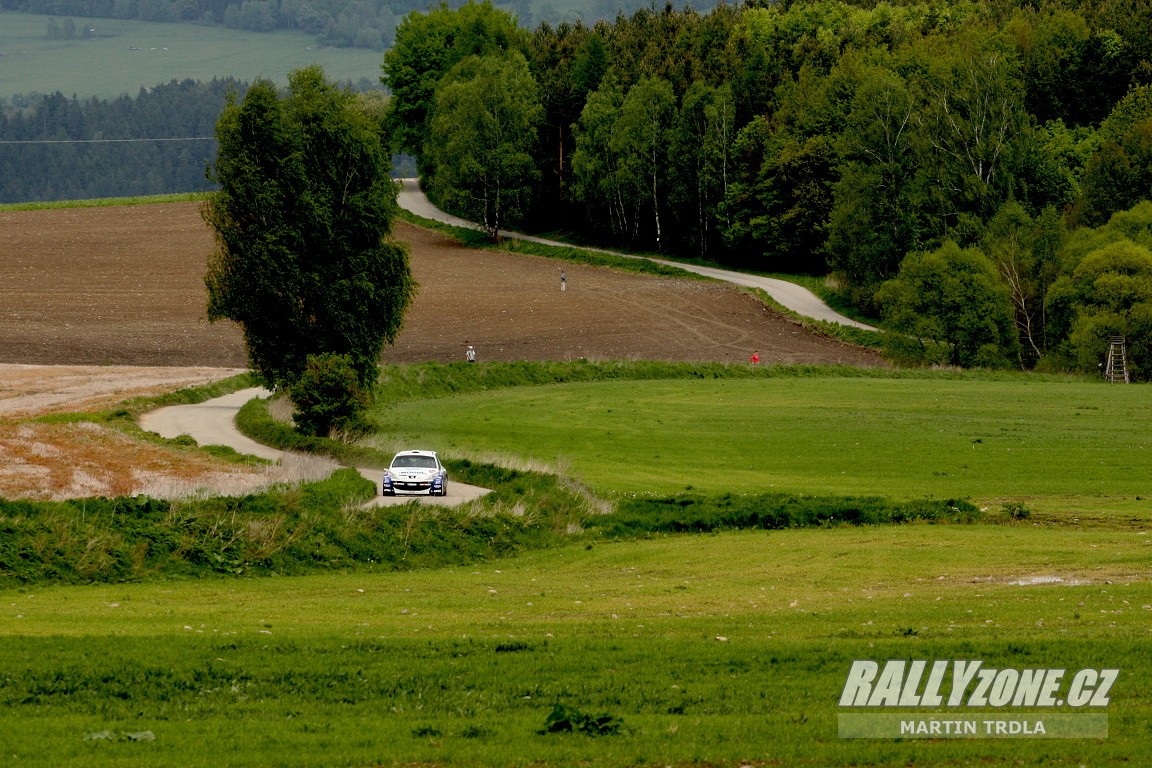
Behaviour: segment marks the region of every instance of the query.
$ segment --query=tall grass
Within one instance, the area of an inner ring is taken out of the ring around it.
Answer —
[[[620,500],[615,514],[589,520],[589,526],[610,535],[621,536],[651,533],[709,532],[755,528],[773,529],[936,522],[975,522],[981,518],[980,510],[969,502],[953,499],[898,502],[877,498],[847,498],[791,496],[778,494],[763,494],[739,497],[726,494],[716,497],[692,495],[658,498],[628,498]]]
[[[555,544],[566,530],[554,531],[555,520],[531,501],[518,478],[508,478],[503,499],[490,500],[487,513],[410,505],[398,507],[364,507],[374,494],[373,484],[346,468],[319,482],[278,486],[267,492],[237,497],[191,498],[173,502],[147,497],[110,499],[96,498],[51,503],[0,500],[0,584],[103,582],[177,576],[298,574],[318,570],[354,568],[391,570],[467,563]],[[519,512],[507,502],[510,494],[522,497]]]

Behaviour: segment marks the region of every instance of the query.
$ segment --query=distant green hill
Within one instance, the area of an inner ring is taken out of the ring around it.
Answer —
[[[312,64],[320,64],[331,79],[356,83],[363,78],[377,84],[382,60],[381,52],[359,48],[317,48],[312,35],[290,32],[257,33],[208,26],[101,19],[75,19],[76,26],[91,25],[96,30],[88,39],[50,40],[47,33],[49,21],[60,17],[0,11],[0,97],[37,92],[47,94],[59,91],[66,96],[114,98],[122,94],[136,95],[140,89],[177,79],[207,80],[230,77],[247,81],[263,75],[283,84],[289,71]]]

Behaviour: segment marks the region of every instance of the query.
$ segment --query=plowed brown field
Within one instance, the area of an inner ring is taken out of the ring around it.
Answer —
[[[756,350],[764,363],[839,363],[876,366],[880,359],[873,353],[810,333],[731,285],[694,280],[661,278],[565,264],[567,291],[560,292],[560,264],[547,259],[499,252],[470,250],[441,235],[401,223],[396,235],[410,246],[413,269],[421,288],[395,346],[385,351],[385,362],[462,361],[467,343],[475,344],[481,360],[604,359],[657,359],[691,361],[744,361]],[[213,240],[194,203],[167,204],[0,213],[0,363],[239,367],[246,363],[239,329],[229,323],[208,324],[203,276]]]
[[[221,467],[165,458],[156,464],[89,429],[66,429],[22,421],[32,413],[90,407],[145,392],[221,377],[246,364],[240,329],[229,323],[207,323],[203,277],[213,240],[194,203],[0,213],[0,365],[0,410],[0,495],[48,498],[86,494],[139,492],[141,474],[179,475],[187,483]],[[650,359],[741,362],[758,350],[762,363],[806,363],[883,364],[877,354],[810,333],[733,286],[696,280],[650,277],[495,251],[472,251],[441,235],[401,223],[396,235],[408,245],[420,291],[395,346],[384,351],[383,362],[462,361],[467,344],[475,345],[480,360]],[[560,267],[567,272],[567,291],[560,292]]]

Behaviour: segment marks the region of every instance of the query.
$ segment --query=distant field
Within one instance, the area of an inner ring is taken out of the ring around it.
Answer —
[[[1033,508],[1076,512],[1123,510],[1147,521],[1152,515],[1152,423],[1146,387],[1020,377],[997,381],[886,377],[879,372],[872,378],[841,378],[835,375],[731,380],[626,381],[511,388],[392,406],[380,411],[389,431],[412,443],[453,454],[510,454],[560,464],[598,491],[611,494],[740,493],[780,492],[834,495],[874,495],[898,498],[967,498],[986,504],[1015,499]]]
[[[249,81],[263,75],[283,84],[289,71],[313,64],[321,65],[330,79],[356,82],[363,78],[377,82],[382,53],[365,49],[316,49],[311,35],[290,32],[256,33],[186,24],[170,24],[104,19],[73,19],[79,29],[86,21],[96,26],[96,36],[87,40],[48,40],[45,29],[50,16],[0,12],[0,97],[33,91],[109,99],[125,94],[134,95],[141,89],[174,79],[208,79],[231,76]]]

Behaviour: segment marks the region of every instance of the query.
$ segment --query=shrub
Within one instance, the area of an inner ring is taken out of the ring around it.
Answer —
[[[923,338],[944,346],[947,350],[946,363],[967,367],[976,366],[993,368],[1006,366],[1017,350],[1018,341],[1015,331],[1011,298],[991,261],[976,249],[961,249],[956,243],[949,241],[935,251],[911,253],[903,260],[897,278],[884,283],[876,293],[876,298],[893,330],[918,339]]]
[[[307,435],[329,437],[335,430],[349,435],[365,432],[364,416],[369,404],[369,396],[360,385],[350,356],[326,353],[308,356],[306,368],[300,377],[289,388],[288,393],[296,408],[295,421],[299,430]]]
[[[1008,502],[1003,505],[1003,511],[1012,521],[1022,521],[1028,519],[1032,513],[1023,503],[1017,502]]]

